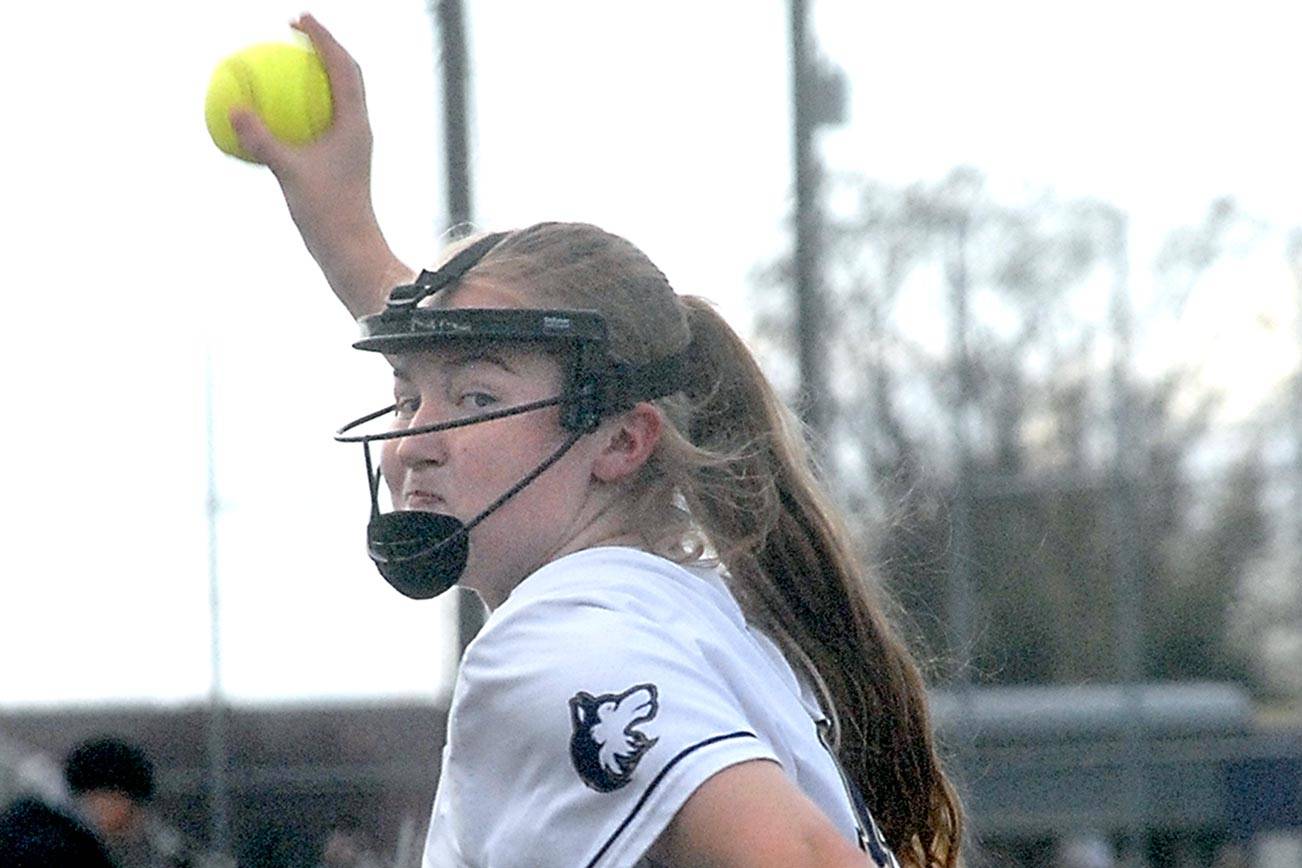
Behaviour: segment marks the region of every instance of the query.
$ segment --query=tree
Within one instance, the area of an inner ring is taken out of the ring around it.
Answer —
[[[944,660],[944,671],[1000,683],[1100,680],[1115,677],[1112,504],[1113,382],[1109,365],[1116,338],[1103,305],[1119,278],[1115,211],[1104,203],[1043,198],[1029,204],[1006,204],[991,195],[978,172],[962,168],[934,185],[891,186],[853,176],[835,179],[834,201],[847,204],[827,211],[825,276],[831,324],[826,336],[835,414],[828,432],[825,473],[859,527],[878,529],[862,541],[888,585],[912,615],[921,642]],[[1138,422],[1126,461],[1138,483],[1135,569],[1144,586],[1146,672],[1157,677],[1248,677],[1248,667],[1226,635],[1225,605],[1267,537],[1257,459],[1247,454],[1215,498],[1194,484],[1190,463],[1207,441],[1214,399],[1187,369],[1171,369],[1147,376],[1125,371],[1126,401]],[[1240,220],[1231,202],[1218,202],[1199,226],[1174,233],[1155,265],[1161,291],[1138,315],[1140,325],[1177,314]],[[761,347],[779,369],[793,344],[779,310],[761,311]],[[791,266],[781,259],[759,272],[761,285],[785,281]],[[970,630],[955,629],[955,606],[970,608]]]

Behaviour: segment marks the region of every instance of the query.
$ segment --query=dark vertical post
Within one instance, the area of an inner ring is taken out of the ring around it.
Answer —
[[[472,220],[469,126],[469,62],[463,10],[460,0],[432,0],[438,30],[442,76],[445,166],[445,181],[447,200],[447,225],[454,228]],[[479,599],[469,592],[462,591],[458,599],[459,648],[464,649],[483,626],[484,611]]]
[[[976,397],[970,341],[971,303],[971,284],[967,253],[973,214],[959,209],[953,216],[953,253],[947,264],[951,312],[951,351],[957,388],[952,406],[953,447],[955,454],[954,487],[951,508],[946,610],[951,659],[956,663],[950,687],[958,704],[959,720],[976,720],[976,693],[972,678],[974,669],[971,663],[975,651],[976,595],[973,550],[974,489],[972,452],[976,425]],[[959,727],[952,737],[956,758],[962,755],[964,764],[973,755],[974,735],[970,727]],[[969,798],[966,780],[956,779],[962,798]],[[968,841],[963,848],[967,859],[975,856],[974,843]]]
[[[443,89],[443,107],[446,171],[447,217],[449,226],[456,226],[471,220],[471,183],[469,163],[469,136],[468,97],[469,63],[465,35],[464,15],[460,0],[434,0],[439,34]]]
[[[227,767],[228,758],[226,728],[226,709],[222,681],[219,593],[218,544],[217,524],[221,507],[216,481],[215,460],[212,362],[210,356],[205,362],[204,398],[205,402],[206,490],[205,507],[208,549],[208,571],[210,599],[210,666],[211,682],[208,706],[207,738],[209,850],[224,857],[230,848]]]
[[[1111,525],[1114,540],[1112,565],[1117,678],[1123,692],[1126,715],[1123,745],[1123,775],[1131,827],[1127,829],[1121,863],[1129,868],[1142,868],[1148,864],[1145,852],[1148,824],[1148,786],[1143,744],[1146,733],[1144,714],[1143,578],[1140,566],[1138,474],[1132,455],[1143,452],[1145,439],[1131,389],[1133,327],[1129,287],[1128,222],[1124,214],[1110,214],[1115,274],[1111,310],[1114,345],[1112,373],[1115,442],[1112,469]]]
[[[820,442],[827,435],[830,422],[830,405],[826,380],[824,317],[819,271],[821,237],[818,204],[820,168],[813,152],[813,132],[819,120],[817,113],[817,84],[810,41],[808,34],[807,0],[790,0],[793,115],[793,155],[795,182],[795,218],[794,281],[799,371],[801,388],[800,403],[801,415]]]
[[[1296,302],[1295,323],[1298,353],[1296,365],[1293,375],[1292,405],[1294,464],[1293,482],[1294,524],[1292,529],[1293,541],[1294,575],[1302,575],[1302,229],[1295,229],[1289,239],[1288,254],[1296,286]],[[1294,613],[1296,618],[1302,619],[1302,597],[1294,600]]]
[[[951,652],[959,667],[954,676],[960,699],[965,703],[971,701],[969,661],[974,649],[974,588],[971,551],[972,491],[972,439],[974,426],[975,400],[969,339],[970,291],[967,261],[967,247],[971,216],[961,212],[955,218],[953,258],[948,269],[953,320],[951,342],[958,388],[953,409],[954,444],[956,455],[955,484],[951,518],[952,538],[949,563],[948,615],[953,645]]]

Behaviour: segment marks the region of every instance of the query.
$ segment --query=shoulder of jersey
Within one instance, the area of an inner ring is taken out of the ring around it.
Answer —
[[[695,607],[703,596],[718,605],[725,603],[717,588],[692,570],[664,558],[631,548],[607,547],[581,551],[548,564],[522,582],[495,614],[504,620],[521,610],[544,603],[577,606],[609,606],[633,603],[635,614],[647,609],[670,610],[685,606]]]

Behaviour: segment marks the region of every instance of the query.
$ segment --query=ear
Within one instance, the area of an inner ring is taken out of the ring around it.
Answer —
[[[641,402],[619,416],[607,422],[599,431],[599,436],[604,438],[601,449],[594,462],[592,471],[594,478],[602,482],[617,483],[632,477],[648,460],[659,440],[664,426],[664,420],[660,410],[647,402]]]

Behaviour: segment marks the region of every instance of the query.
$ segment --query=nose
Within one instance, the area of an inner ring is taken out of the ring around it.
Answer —
[[[446,431],[436,431],[392,439],[394,457],[404,466],[413,467],[429,464],[441,465],[446,462],[447,454]],[[416,428],[439,423],[447,420],[447,416],[427,408],[434,402],[426,402],[407,424],[407,428]]]

